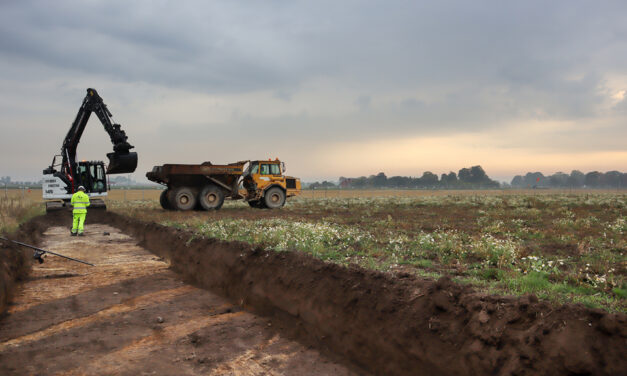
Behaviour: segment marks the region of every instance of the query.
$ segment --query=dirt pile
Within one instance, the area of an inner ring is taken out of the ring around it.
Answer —
[[[627,316],[620,314],[611,314],[577,305],[554,307],[531,296],[519,298],[483,295],[445,278],[438,281],[420,279],[407,274],[392,275],[328,264],[296,252],[268,252],[243,243],[200,239],[193,239],[189,233],[151,223],[142,223],[110,213],[91,214],[91,221],[101,221],[119,228],[138,239],[146,249],[170,260],[173,268],[200,286],[214,291],[245,307],[275,319],[291,329],[292,334],[304,341],[341,356],[360,366],[377,374],[418,375],[523,374],[624,374],[627,367],[624,348],[627,343]]]
[[[6,241],[0,240],[0,316],[4,313],[14,291],[16,281],[23,279],[28,275],[31,264],[33,252],[29,250]],[[43,232],[50,222],[51,218],[41,216],[21,225],[15,233],[11,234],[1,234],[6,238],[21,241],[36,246]]]

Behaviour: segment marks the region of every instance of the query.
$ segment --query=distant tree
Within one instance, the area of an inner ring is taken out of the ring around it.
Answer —
[[[485,182],[490,179],[489,178],[481,166],[477,165],[479,166],[475,166],[471,167],[470,172],[470,181],[473,183],[481,183]]]
[[[586,187],[599,187],[601,184],[601,173],[597,171],[593,171],[588,173],[585,175],[585,180],[584,182]]]
[[[374,176],[371,176],[372,180],[372,185],[377,188],[385,187],[387,182],[387,176],[382,172],[381,172]]]
[[[412,179],[409,177],[398,176],[394,176],[387,179],[387,186],[393,188],[408,188],[412,186]]]
[[[618,171],[611,171],[607,172],[601,177],[602,185],[609,188],[619,187],[621,182],[621,178],[623,174]]]
[[[511,186],[514,187],[523,187],[525,186],[525,182],[523,176],[519,175],[517,175],[512,179],[511,184]]]
[[[440,180],[440,185],[446,188],[456,187],[458,181],[456,173],[452,172],[447,173],[449,174],[442,173]]]
[[[309,185],[309,188],[312,189],[330,189],[338,187],[333,183],[325,180],[321,183],[319,182],[315,182]]]
[[[500,186],[498,182],[491,180],[487,175],[484,170],[481,166],[477,165],[470,168],[463,168],[459,170],[458,177],[459,181],[466,187],[471,188],[496,188]]]
[[[526,186],[532,187],[536,187],[546,185],[545,182],[545,176],[540,172],[536,172],[532,173],[530,172],[525,175],[524,180]]]
[[[351,180],[351,184],[353,188],[365,188],[367,184],[367,178],[364,176],[362,176]]]
[[[438,176],[433,173],[429,171],[425,171],[420,179],[420,182],[421,186],[426,187],[436,187],[438,184]]]
[[[558,172],[548,177],[549,186],[554,187],[568,187],[569,185],[569,175],[566,174],[562,172]]]
[[[458,171],[458,177],[459,181],[466,183],[470,183],[471,181],[471,173],[470,169],[466,168],[463,168]]]
[[[573,170],[570,174],[568,182],[569,186],[575,188],[583,187],[585,183],[585,176],[581,171],[577,170]]]

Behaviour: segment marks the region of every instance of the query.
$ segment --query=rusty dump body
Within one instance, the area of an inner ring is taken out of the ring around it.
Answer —
[[[162,207],[169,210],[189,210],[193,209],[214,210],[219,209],[226,198],[233,199],[243,199],[248,202],[251,207],[262,208],[279,208],[285,204],[286,198],[299,194],[301,189],[300,179],[283,175],[284,165],[278,159],[265,161],[241,161],[224,165],[215,165],[210,162],[205,162],[199,165],[183,164],[167,164],[155,167],[145,175],[150,180],[167,186],[160,199]]]
[[[247,161],[242,161],[225,165],[214,165],[209,162],[205,162],[199,165],[183,164],[167,164],[160,166],[155,166],[152,171],[148,172],[146,175],[149,180],[168,186],[168,188],[172,188],[180,186],[198,186],[206,184],[208,180],[219,186],[230,191],[231,197],[238,196],[237,184],[239,178],[244,172],[243,168]]]

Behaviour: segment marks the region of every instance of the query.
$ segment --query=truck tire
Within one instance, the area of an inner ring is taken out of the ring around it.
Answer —
[[[165,189],[167,190],[163,190],[160,196],[159,202],[163,209],[168,210],[172,210],[170,203],[169,205],[168,197],[169,189]]]
[[[200,193],[198,199],[201,206],[204,210],[217,210],[221,208],[224,202],[225,198],[223,191],[215,185],[210,184],[205,186]]]
[[[285,203],[286,198],[285,193],[281,188],[277,187],[273,187],[268,189],[265,194],[263,198],[263,202],[267,208],[272,209],[278,208],[282,207]]]
[[[185,211],[190,210],[194,208],[196,204],[196,198],[193,192],[190,188],[186,187],[178,187],[171,190],[168,195],[168,202],[174,210],[178,210]]]

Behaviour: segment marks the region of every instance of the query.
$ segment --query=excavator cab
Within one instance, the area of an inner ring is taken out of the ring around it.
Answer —
[[[78,162],[76,178],[78,183],[77,185],[81,185],[85,187],[87,193],[102,193],[107,191],[107,185],[103,162],[99,161],[82,161]]]
[[[106,154],[109,159],[109,162],[106,173],[109,174],[114,174],[131,173],[135,171],[137,166],[138,160],[137,153],[133,152],[121,153],[115,152]]]

